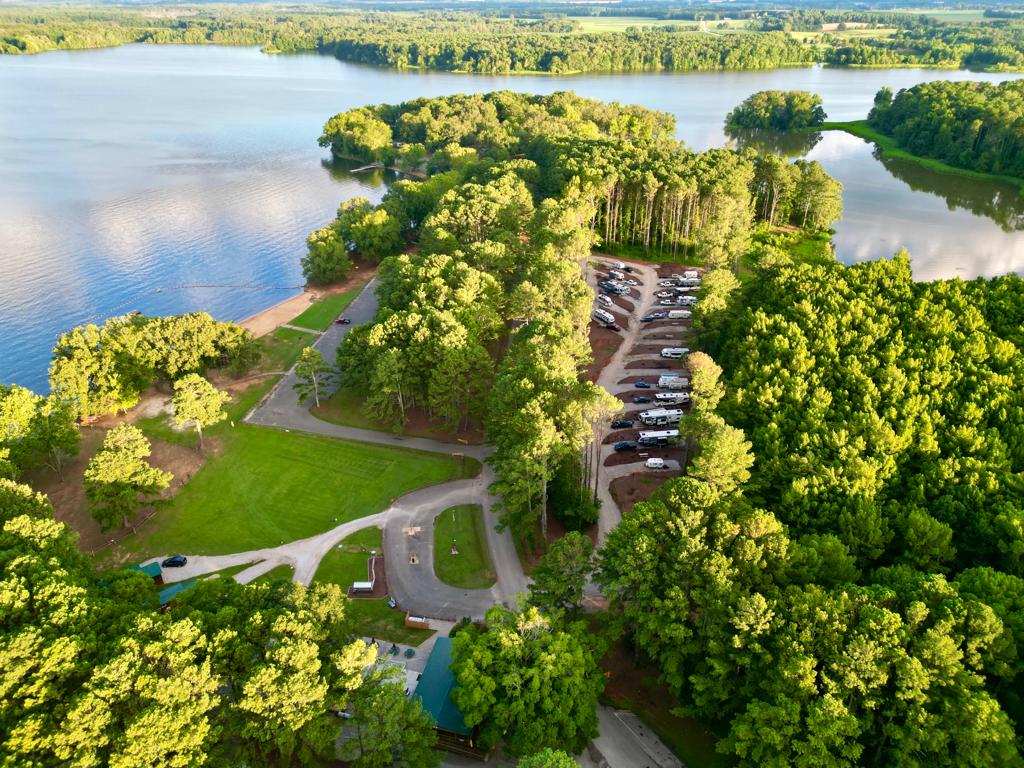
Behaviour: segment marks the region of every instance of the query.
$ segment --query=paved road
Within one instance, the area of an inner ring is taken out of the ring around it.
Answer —
[[[274,549],[274,559],[294,564],[296,580],[309,584],[323,555],[349,533],[372,524],[384,527],[384,549],[391,593],[406,610],[442,619],[479,618],[495,603],[512,605],[517,595],[527,590],[527,583],[510,532],[496,532],[497,519],[493,509],[496,500],[487,490],[494,478],[486,464],[480,478],[432,486],[401,497],[386,511],[345,524],[343,535],[333,535],[340,529]],[[442,583],[433,572],[433,518],[450,506],[472,503],[482,505],[488,541],[497,581],[490,590],[459,590]],[[447,454],[459,453],[483,461],[491,450],[487,446],[443,443],[433,440],[341,426],[316,418],[299,402],[293,386],[296,379],[293,369],[287,373],[266,398],[245,418],[249,423],[318,434],[338,438]],[[332,363],[338,347],[352,326],[372,321],[377,313],[376,278],[366,286],[345,312],[353,325],[331,325],[313,344]],[[274,566],[263,563],[238,575],[238,581],[253,571],[254,578]],[[418,562],[411,565],[409,556],[415,552]],[[407,532],[418,528],[416,537]]]

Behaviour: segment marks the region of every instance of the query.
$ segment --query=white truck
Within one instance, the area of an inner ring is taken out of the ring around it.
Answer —
[[[662,348],[659,355],[663,358],[672,359],[680,359],[689,353],[689,348]]]
[[[660,408],[642,412],[639,416],[641,422],[646,425],[651,426],[659,426],[671,424],[677,424],[681,421],[683,414],[682,409],[672,409]]]
[[[657,457],[651,457],[646,460],[644,468],[656,470],[662,470],[666,468],[666,465],[664,459]]]

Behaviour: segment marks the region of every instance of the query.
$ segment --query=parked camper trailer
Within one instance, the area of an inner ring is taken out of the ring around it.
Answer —
[[[675,388],[682,387],[684,388],[689,386],[689,379],[678,374],[672,373],[667,373],[660,376],[657,383],[659,388],[667,388],[671,382]]]
[[[615,320],[614,316],[609,312],[599,307],[594,307],[592,311],[592,319],[605,325],[614,324]]]
[[[672,424],[679,424],[684,412],[680,409],[673,409],[659,408],[642,412],[639,417],[641,422],[646,425],[657,426]]]
[[[689,393],[683,392],[668,392],[666,393],[659,393],[655,395],[655,400],[658,406],[663,406],[678,405],[687,403],[691,400]]]
[[[639,431],[637,442],[642,446],[661,446],[668,445],[671,440],[677,440],[680,434],[678,429],[669,429],[671,430],[649,431]]]

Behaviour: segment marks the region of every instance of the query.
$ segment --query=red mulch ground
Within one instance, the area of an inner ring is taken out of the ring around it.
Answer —
[[[673,459],[683,465],[686,457],[686,451],[684,447],[667,446],[665,447],[642,447],[635,451],[613,452],[605,461],[603,465],[607,467],[635,463],[639,472],[644,469],[643,463],[648,458],[660,457],[666,459]],[[674,472],[670,475],[667,471],[665,476],[674,476]]]
[[[662,485],[673,477],[670,473],[635,473],[630,475],[613,479],[609,488],[623,515],[629,514],[635,504],[646,500]]]
[[[348,597],[352,599],[381,599],[385,598],[389,595],[386,574],[385,559],[381,556],[376,556],[367,560],[367,581],[369,581],[371,571],[370,564],[372,560],[374,564],[374,588],[372,592],[354,592],[350,586],[348,590]]]
[[[623,342],[623,337],[618,333],[591,322],[589,330],[589,335],[593,358],[584,375],[586,379],[595,383],[600,373]]]
[[[645,359],[627,362],[625,366],[626,370],[635,369],[649,370],[653,369],[666,372],[683,373],[686,369],[682,366],[678,365],[678,361],[669,361],[665,359],[658,358],[656,359]]]
[[[660,264],[656,267],[659,279],[669,278],[673,274],[681,274],[685,271],[692,270],[696,270],[701,277],[706,270],[705,268],[677,263],[671,264]]]

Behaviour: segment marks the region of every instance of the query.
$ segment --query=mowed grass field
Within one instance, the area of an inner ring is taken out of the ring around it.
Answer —
[[[362,290],[363,285],[361,284],[344,292],[328,294],[314,303],[288,324],[317,331],[325,331]]]
[[[496,579],[488,547],[481,506],[477,505],[461,505],[445,510],[434,519],[434,570],[439,579],[452,586],[470,589],[480,589],[492,586]],[[458,555],[450,554],[453,542],[457,547]]]
[[[277,545],[316,534],[341,523],[384,510],[395,497],[412,490],[458,477],[460,464],[446,456],[339,440],[242,424],[217,430],[220,450],[207,456],[205,464],[156,517],[118,547],[137,559],[172,552],[191,554],[227,554]]]
[[[314,578],[314,582],[339,584],[345,590],[355,581],[365,580],[367,576],[367,565],[371,550],[382,551],[382,533],[378,527],[368,527],[349,536],[327,553],[321,561]],[[390,608],[385,599],[351,599],[347,602],[346,613],[363,636],[417,646],[431,635],[432,631],[405,627],[405,611]]]

